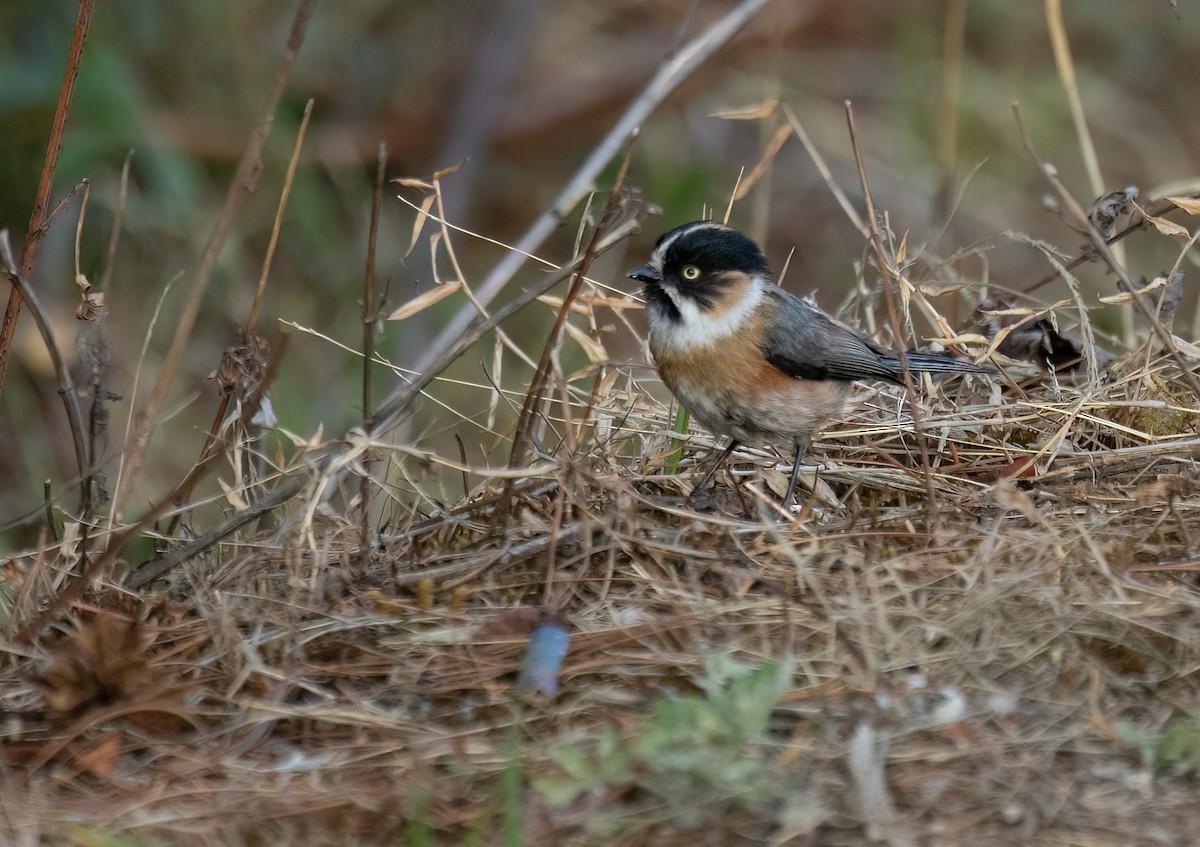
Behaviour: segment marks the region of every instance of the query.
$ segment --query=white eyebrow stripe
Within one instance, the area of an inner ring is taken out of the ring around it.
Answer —
[[[716,222],[704,222],[676,233],[655,248],[651,256],[650,265],[661,274],[665,254],[672,244],[681,237],[699,231],[712,229],[722,231],[729,231],[729,227]]]

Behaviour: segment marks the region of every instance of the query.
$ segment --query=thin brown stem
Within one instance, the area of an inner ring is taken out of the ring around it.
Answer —
[[[46,214],[49,203],[63,137],[89,29],[95,0],[81,0],[63,79],[60,89],[47,149],[23,246],[18,276],[27,281],[31,278],[41,242],[47,231],[49,218]],[[22,292],[15,285],[11,291],[0,331],[0,396],[2,396],[9,358],[22,301]]]
[[[542,351],[540,360],[526,395],[515,432],[508,467],[517,467],[524,463],[534,422],[540,413],[542,395],[551,364],[552,351],[560,341],[565,321],[595,258],[597,246],[601,238],[620,210],[623,184],[628,170],[637,133],[630,135],[622,162],[599,225],[595,229],[584,252],[582,262],[573,277]]]
[[[265,292],[266,285],[280,233],[285,212],[296,172],[301,151],[315,102],[310,98],[307,102],[296,137],[279,200],[272,230],[261,270],[258,284],[246,322],[245,334],[248,339],[252,337],[255,329],[258,314]]]
[[[1107,245],[1112,245],[1151,225],[1148,217],[1162,217],[1182,210],[1170,200],[1162,200],[1144,209],[1145,214],[1134,212],[1127,226],[1106,239]],[[1022,293],[1029,294],[1056,280],[1062,275],[1057,268],[1037,281],[1025,288]],[[1093,256],[1086,252],[1063,266],[1064,271],[1069,272],[1091,260]],[[1192,198],[1200,196],[1194,193],[1184,193],[1180,196]]]
[[[303,40],[317,0],[300,0],[284,51],[277,65],[258,123],[252,132],[226,195],[225,201],[197,265],[188,296],[140,426],[128,448],[128,469],[114,498],[114,510],[119,512],[134,486],[139,475],[151,435],[155,430],[199,314],[204,295],[221,251],[231,232],[236,214],[247,198],[255,190],[261,169],[262,152],[287,81]]]
[[[125,587],[131,590],[137,590],[164,575],[180,564],[202,553],[235,531],[285,503],[305,489],[307,476],[300,474],[281,481],[277,487],[261,500],[185,545],[180,547],[163,557],[146,563],[132,572],[125,580]],[[121,546],[145,526],[147,522],[144,518],[135,525],[121,534],[117,540]],[[167,507],[174,498],[173,494],[151,510],[151,514],[156,514]],[[110,554],[106,551],[103,558],[108,559]]]
[[[105,266],[98,287],[101,291],[107,291],[110,286],[116,259],[117,251],[128,195],[128,187],[133,149],[127,152],[122,167],[119,192],[109,241]]]
[[[261,269],[259,282],[246,322],[245,338],[247,344],[254,344],[254,328],[263,297],[291,188],[313,106],[311,98],[306,105],[286,173],[268,246]],[[212,423],[197,461],[197,466],[207,466],[212,457],[225,449],[227,442],[220,434],[230,403],[230,393],[223,392]],[[241,421],[248,422],[253,418],[261,404],[262,397],[270,382],[265,373],[260,379],[250,401],[241,408]],[[177,490],[177,505],[190,498],[195,482],[199,482],[199,475],[193,478],[193,485]],[[276,366],[283,351],[276,349],[271,364]],[[169,532],[173,532],[180,519],[178,515],[172,520]]]
[[[374,429],[373,400],[371,385],[372,361],[374,356],[375,328],[379,319],[379,304],[377,300],[375,273],[379,222],[381,215],[383,191],[388,159],[387,145],[381,141],[378,149],[365,270],[362,309],[363,331],[363,357],[362,390],[363,428],[369,439]],[[369,448],[362,458],[363,471],[360,480],[360,506],[361,512],[360,547],[364,563],[369,553],[369,516],[370,512],[372,452]]]
[[[926,501],[930,526],[935,524],[938,512],[929,451],[923,427],[923,416],[917,401],[912,372],[909,368],[898,307],[895,301],[893,286],[897,284],[883,241],[861,150],[851,101],[846,101],[845,106],[852,145],[867,210],[867,222],[870,229],[871,239],[880,275],[880,279],[904,386],[913,420],[913,428],[921,458],[922,474],[926,490]]]
[[[1097,229],[1084,210],[1059,179],[1056,167],[1040,157],[1024,124],[1019,106],[1014,102],[1013,111],[1026,149],[1038,164],[1039,169],[1056,193],[1073,226],[1086,234],[1097,252],[1117,277],[1119,287],[1128,294],[1135,307],[1147,321],[1151,329],[1181,371],[1181,375],[1195,396],[1200,400],[1200,380],[1179,350],[1172,335],[1158,318],[1154,306],[1145,301],[1123,264],[1116,259],[1105,238]]]

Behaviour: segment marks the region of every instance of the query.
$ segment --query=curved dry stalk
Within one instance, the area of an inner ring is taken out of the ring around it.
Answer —
[[[4,270],[14,290],[27,304],[42,337],[58,381],[58,392],[63,399],[75,449],[77,464],[85,493],[91,489],[91,461],[75,384],[55,339],[47,317],[28,281],[15,265],[7,230],[0,230],[0,257]]]
[[[745,0],[701,35],[686,45],[664,63],[651,81],[592,152],[546,211],[534,222],[518,242],[514,251],[505,256],[475,290],[476,299],[485,306],[491,302],[521,267],[527,254],[534,252],[592,189],[596,178],[614,157],[626,139],[685,78],[731,38],[766,4],[766,0]],[[425,372],[448,352],[474,319],[475,307],[462,309],[441,331],[430,345],[430,351],[419,360],[415,370]]]

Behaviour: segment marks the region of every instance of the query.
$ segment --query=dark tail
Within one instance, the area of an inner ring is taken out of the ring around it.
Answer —
[[[975,364],[971,362],[955,358],[948,354],[942,355],[913,352],[907,352],[906,358],[909,369],[913,371],[933,373],[965,373],[996,374],[993,369]],[[898,379],[901,373],[901,366],[898,359],[889,358],[888,364],[892,366]]]

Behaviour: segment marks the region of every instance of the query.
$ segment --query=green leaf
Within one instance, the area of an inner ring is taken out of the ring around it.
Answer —
[[[589,788],[578,780],[560,777],[544,777],[533,779],[533,786],[549,806],[559,808],[563,807],[569,804]]]
[[[1154,749],[1155,762],[1158,769],[1175,776],[1200,775],[1200,723],[1193,717],[1180,717],[1172,720],[1165,729]]]

